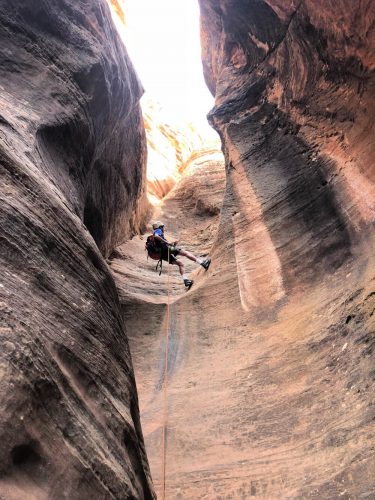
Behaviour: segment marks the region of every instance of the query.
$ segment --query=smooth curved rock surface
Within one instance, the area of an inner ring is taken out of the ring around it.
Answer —
[[[372,1],[358,7],[344,1],[329,5],[319,2],[247,1],[235,2],[228,0],[217,2],[201,0],[203,60],[206,80],[215,97],[215,106],[209,115],[211,122],[221,135],[225,152],[229,179],[234,231],[238,228],[263,232],[263,247],[254,252],[254,259],[260,254],[269,257],[273,269],[262,272],[265,281],[273,280],[275,304],[283,295],[285,288],[290,289],[301,283],[320,279],[346,262],[353,253],[353,247],[372,233],[375,216],[375,173],[371,148],[373,141],[375,40],[374,14],[375,7]],[[239,262],[245,281],[254,281],[251,276],[251,263]],[[254,303],[254,299],[243,289],[243,304]],[[255,238],[249,233],[249,242]]]
[[[111,262],[125,318],[133,323],[129,338],[139,393],[142,425],[153,478],[157,492],[162,490],[162,442],[165,406],[164,386],[167,372],[167,405],[166,498],[289,498],[371,498],[374,493],[374,355],[375,261],[373,256],[358,255],[315,285],[305,284],[287,293],[275,306],[267,296],[259,297],[249,284],[249,291],[263,306],[243,308],[230,204],[224,201],[220,219],[209,211],[197,211],[198,199],[204,199],[206,206],[219,206],[223,181],[216,166],[204,162],[193,176],[182,180],[163,201],[158,217],[165,221],[170,238],[180,237],[180,244],[197,254],[211,252],[213,260],[208,273],[189,264],[188,269],[196,282],[190,292],[185,292],[175,268],[165,266],[161,277],[155,270],[155,261],[146,261],[143,239],[137,237],[121,246],[118,257]],[[170,319],[168,338],[168,369],[165,364],[165,344],[168,315]],[[247,255],[259,244],[256,240],[247,244]],[[273,282],[261,284],[272,294]],[[170,316],[165,305],[171,303]],[[246,247],[246,232],[242,244]],[[259,272],[264,270],[261,260]]]
[[[113,280],[104,259],[114,248],[142,226],[145,215],[145,135],[139,104],[142,88],[113,26],[107,4],[103,1],[2,1],[0,5],[0,168],[1,175],[0,236],[1,283],[0,288],[1,346],[0,387],[0,496],[5,499],[152,498],[153,492],[139,419],[137,394],[125,329]]]
[[[191,499],[224,498],[366,499],[375,496],[374,402],[375,261],[374,256],[374,126],[374,2],[292,2],[281,0],[201,0],[203,61],[206,80],[217,101],[209,117],[222,139],[226,163],[226,181],[217,235],[212,237],[212,263],[209,271],[196,270],[194,287],[185,294],[173,270],[170,316],[166,310],[167,275],[161,278],[155,273],[140,283],[138,269],[152,266],[139,260],[136,240],[122,246],[124,258],[112,264],[125,315],[130,314],[134,322],[130,342],[138,385],[146,446],[157,491],[161,489],[164,388],[167,377],[167,425],[166,482],[167,498]],[[205,249],[212,216],[189,210],[196,190],[208,205],[211,197],[209,167],[202,165],[207,177],[196,176],[194,189],[181,201],[178,185],[160,207],[160,218],[168,217],[176,236],[188,228],[182,243],[189,248]],[[165,362],[166,318],[170,317],[167,369]],[[152,326],[143,320],[152,315]]]

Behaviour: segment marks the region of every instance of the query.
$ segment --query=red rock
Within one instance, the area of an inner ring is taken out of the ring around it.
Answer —
[[[149,199],[155,201],[157,205],[170,191],[180,179],[184,172],[197,157],[206,157],[219,152],[220,143],[214,132],[209,136],[192,123],[183,124],[166,113],[161,106],[149,99],[142,104],[148,148],[147,177],[147,184]]]
[[[250,231],[247,238],[254,241],[251,231],[259,233],[257,252],[265,262],[262,277],[272,286],[275,302],[288,290],[301,283],[315,281],[344,264],[351,256],[353,246],[363,239],[364,229],[371,227],[375,218],[375,172],[373,165],[371,147],[374,132],[370,124],[374,111],[371,83],[374,54],[375,30],[368,19],[375,14],[373,5],[359,10],[344,0],[325,7],[325,3],[303,2],[291,9],[290,2],[275,1],[241,2],[201,0],[204,71],[208,85],[215,94],[216,104],[210,115],[211,122],[221,135],[225,150],[230,189],[234,194],[231,210],[236,213],[232,220],[234,230]],[[253,266],[241,257],[239,264],[244,282],[254,282],[250,270]],[[241,296],[244,305],[255,300],[243,289]],[[262,293],[257,284],[257,295],[270,297],[269,293]],[[239,255],[245,253],[236,245]]]
[[[186,294],[172,267],[170,315],[166,313],[168,278],[155,274],[150,263],[142,262],[137,251],[142,242],[136,239],[122,247],[127,259],[112,263],[124,313],[133,324],[130,343],[135,367],[146,446],[156,487],[161,492],[164,412],[167,407],[166,438],[166,498],[313,498],[320,499],[373,497],[375,476],[373,408],[375,303],[374,256],[374,100],[374,3],[265,1],[201,0],[203,60],[206,80],[217,101],[209,117],[222,138],[227,178],[220,219],[211,224],[218,234],[210,235],[211,215],[194,210],[197,195],[207,205],[211,202],[210,168],[201,165],[207,176],[196,176],[189,188],[175,186],[157,215],[188,249],[211,251],[212,263],[207,273],[200,269],[194,272],[195,286]],[[167,367],[165,360],[166,318],[170,318]],[[153,318],[152,325],[143,321],[148,314]],[[166,402],[163,385],[167,376]]]
[[[0,2],[0,167],[1,171],[0,242],[1,279],[0,292],[1,339],[0,400],[0,492],[1,498],[153,498],[153,492],[139,419],[137,396],[129,350],[114,283],[104,259],[114,248],[142,226],[145,215],[145,138],[139,103],[142,90],[125,50],[114,29],[106,2],[36,1]]]

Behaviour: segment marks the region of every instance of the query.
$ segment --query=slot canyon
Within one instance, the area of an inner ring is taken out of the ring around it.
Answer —
[[[144,88],[113,19],[125,16],[120,0],[0,0],[0,343],[0,500],[93,499],[375,499],[375,170],[373,146],[375,138],[375,2],[371,0],[199,0],[202,73],[215,102],[206,118],[220,139],[220,148],[194,136],[194,130],[175,130],[140,109]],[[164,263],[161,276],[155,269],[156,261],[146,260],[145,241],[154,220],[164,221],[167,237],[202,258],[210,256],[213,262],[207,271],[188,260],[186,267],[195,284],[186,292],[175,267]],[[170,148],[163,179],[147,174],[147,162],[157,157],[159,139]]]

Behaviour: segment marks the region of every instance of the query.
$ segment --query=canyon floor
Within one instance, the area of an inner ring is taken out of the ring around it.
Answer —
[[[126,321],[139,394],[142,425],[153,478],[157,492],[161,495],[163,409],[164,405],[165,353],[167,302],[171,303],[168,349],[167,398],[166,498],[175,499],[324,498],[365,499],[375,498],[375,442],[373,389],[375,372],[371,357],[375,343],[375,295],[374,256],[364,258],[360,249],[342,266],[317,285],[295,288],[274,308],[243,310],[239,296],[239,279],[233,240],[223,238],[227,230],[219,212],[222,201],[225,179],[223,162],[208,158],[197,161],[156,211],[155,217],[165,221],[167,236],[178,237],[181,245],[197,254],[212,256],[212,264],[208,272],[189,263],[188,268],[195,280],[194,287],[186,293],[178,275],[178,267],[165,265],[161,277],[155,270],[155,262],[146,260],[144,245],[146,236],[136,237],[118,249],[109,262],[117,284]]]

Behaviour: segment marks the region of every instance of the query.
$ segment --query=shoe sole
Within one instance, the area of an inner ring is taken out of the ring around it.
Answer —
[[[211,263],[211,259],[208,259],[208,263],[207,267],[204,267],[204,268],[206,272],[209,268]]]

